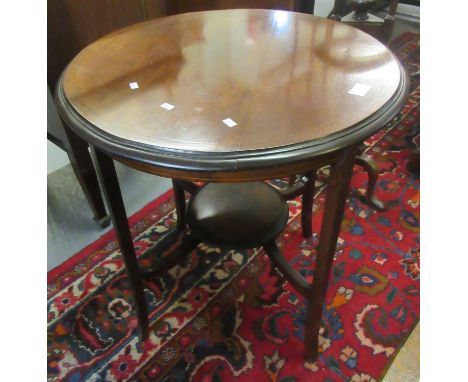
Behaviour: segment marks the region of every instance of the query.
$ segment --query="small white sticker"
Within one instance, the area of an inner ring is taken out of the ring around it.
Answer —
[[[372,87],[369,85],[359,83],[355,84],[348,92],[350,94],[361,96],[365,96],[365,95],[369,90]]]
[[[175,106],[168,103],[164,103],[159,106],[167,110],[172,110]]]
[[[139,86],[137,82],[133,82],[129,83],[129,85],[132,90],[140,88],[139,87]]]
[[[222,122],[228,126],[228,127],[232,127],[237,125],[237,123],[231,119],[229,118],[225,119]]]

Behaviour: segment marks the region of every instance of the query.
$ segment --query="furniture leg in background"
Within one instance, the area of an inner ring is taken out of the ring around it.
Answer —
[[[368,183],[367,187],[366,196],[363,201],[375,209],[379,211],[384,211],[386,208],[385,204],[379,199],[375,195],[375,189],[379,173],[378,167],[374,161],[369,155],[362,153],[355,158],[355,164],[356,164],[364,168],[368,175]]]
[[[290,176],[288,187],[280,192],[286,200],[291,200],[299,196],[303,197],[302,198],[301,225],[304,238],[312,236],[312,223],[313,201],[315,190],[316,171],[311,171],[304,175],[294,176]],[[362,201],[378,211],[384,211],[386,208],[385,204],[375,196],[375,189],[379,175],[377,166],[370,156],[362,153],[355,157],[355,164],[364,168],[368,175],[368,182],[366,194]]]
[[[75,175],[85,196],[94,216],[93,218],[101,228],[107,227],[110,223],[110,218],[107,214],[100,188],[94,165],[88,150],[88,144],[67,128],[64,128],[67,139],[67,145],[62,142],[50,133],[48,133],[48,140],[66,152]]]
[[[94,220],[103,228],[107,227],[110,223],[110,218],[106,211],[99,184],[95,168],[89,151],[89,147],[87,143],[75,134],[72,130],[65,126],[64,130],[70,144],[70,149],[67,153],[73,170],[87,199],[89,205],[94,215]]]
[[[103,228],[110,224],[110,219],[107,214],[104,202],[102,196],[96,172],[89,150],[89,144],[82,139],[66,126],[65,122],[59,117],[49,88],[48,87],[47,122],[47,136],[48,140],[67,153],[71,165],[77,179],[83,191],[94,216],[94,220]]]

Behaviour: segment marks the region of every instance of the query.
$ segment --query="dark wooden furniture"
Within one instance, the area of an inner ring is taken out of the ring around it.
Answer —
[[[399,1],[397,0],[380,1],[374,0],[335,0],[332,10],[328,16],[330,19],[343,22],[348,25],[356,27],[363,31],[372,35],[385,44],[389,43],[391,34],[393,30],[396,11]],[[376,163],[367,155],[363,151],[364,147],[363,145],[356,158],[356,164],[362,167],[368,173],[368,182],[366,195],[363,201],[367,203],[372,207],[380,211],[385,210],[386,207],[383,202],[376,197],[374,193],[379,173]],[[372,9],[377,10],[386,7],[388,4],[389,9],[385,19],[381,19],[369,13]]]
[[[372,35],[385,44],[389,43],[391,34],[393,30],[395,18],[399,0],[389,0],[385,1],[369,0],[335,0],[333,8],[328,17],[334,20],[341,21],[358,28]],[[372,13],[372,10],[379,10],[388,6],[388,11],[383,19],[376,16]]]
[[[60,74],[77,53],[97,39],[117,29],[142,21],[167,14],[166,5],[167,0],[47,0],[47,78],[49,88],[53,91]],[[106,211],[94,165],[88,149],[88,143],[76,138],[76,134],[65,125],[55,124],[48,125],[47,139],[56,145],[67,153],[73,170],[87,199],[94,216],[94,220],[103,228],[110,224],[110,218]]]
[[[167,1],[167,10],[170,15],[178,14],[188,12],[214,10],[237,9],[253,9],[251,8],[264,9],[307,11],[305,12],[313,11],[315,0],[199,0],[195,1],[177,0]]]
[[[381,1],[373,0],[335,0],[333,8],[328,18],[344,22],[348,24],[356,27],[374,36],[386,44],[388,44],[393,29],[398,0]],[[357,155],[355,163],[363,168],[368,173],[368,182],[366,194],[362,201],[377,210],[382,211],[386,209],[385,205],[381,200],[376,197],[375,193],[379,172],[377,165],[369,156],[364,153],[364,146],[362,146]],[[307,201],[307,196],[303,194],[302,225],[303,235],[307,237],[311,234],[310,222],[307,218],[311,213],[312,204]],[[285,195],[299,195],[302,193],[296,191],[299,186],[305,191],[308,186],[303,182],[304,178],[301,174],[290,177],[290,186],[295,184],[297,178],[298,182],[295,186],[293,194],[289,189],[284,190]],[[379,9],[389,5],[389,11],[384,20],[367,13],[371,9]],[[312,8],[308,8],[303,4],[302,11],[313,14],[314,4],[312,4]]]
[[[315,0],[199,0],[195,1],[179,0],[47,0],[47,77],[50,90],[54,89],[59,76],[66,66],[81,50],[101,37],[121,28],[140,22],[160,17],[193,11],[238,8],[278,9],[313,13]]]
[[[154,18],[167,15],[167,4],[170,0],[47,0],[47,78],[50,89],[54,89],[59,76],[69,62],[84,48],[101,37],[123,27]]]
[[[111,215],[136,301],[136,307],[143,340],[148,336],[149,326],[142,279],[149,274],[139,269],[112,159],[139,170],[173,179],[178,221],[177,227],[154,250],[161,254],[182,236],[182,242],[149,275],[161,272],[173,265],[201,240],[236,248],[263,245],[274,264],[309,303],[305,337],[306,359],[316,359],[321,314],[354,162],[360,143],[394,117],[406,100],[408,85],[406,73],[392,54],[376,40],[356,29],[343,24],[301,13],[260,10],[230,10],[188,13],[138,24],[113,33],[87,47],[72,61],[59,80],[55,97],[59,112],[70,128],[93,148],[108,201]],[[308,175],[306,194],[313,194],[315,171],[327,164],[331,169],[313,282],[309,285],[283,258],[273,240],[285,225],[285,197],[262,183],[244,184],[301,173]],[[186,210],[184,191],[194,194]],[[192,181],[202,181],[210,183],[200,190]],[[246,224],[242,236],[239,225]],[[238,232],[231,222],[237,222]]]
[[[77,137],[75,133],[69,129],[65,129],[59,122],[58,118],[50,118],[50,124],[48,119],[47,139],[66,152],[75,175],[82,189],[94,216],[94,220],[103,228],[110,224],[110,217],[107,213],[102,196],[95,169],[89,152],[87,143]],[[51,113],[56,111],[47,111]]]
[[[297,10],[313,13],[315,0],[215,0],[193,1],[164,0],[47,0],[47,32],[48,42],[47,46],[48,82],[49,87],[53,90],[60,74],[73,57],[85,47],[101,37],[120,28],[157,17],[192,11],[215,9],[238,8],[251,8]],[[57,125],[48,125],[48,139],[66,152],[76,176],[93,212],[95,219],[102,228],[109,224],[110,219],[106,212],[95,170],[89,153],[87,144],[75,139],[73,132],[65,126]]]

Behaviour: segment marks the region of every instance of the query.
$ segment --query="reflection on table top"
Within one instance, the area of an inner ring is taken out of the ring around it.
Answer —
[[[340,131],[359,122],[381,109],[395,93],[402,79],[398,63],[389,50],[372,37],[354,28],[332,21],[304,14],[281,11],[253,10],[229,10],[190,13],[144,22],[116,32],[99,40],[86,48],[72,61],[65,73],[63,86],[66,97],[81,116],[98,128],[114,136],[153,146],[203,152],[232,152],[278,147],[321,138]]]

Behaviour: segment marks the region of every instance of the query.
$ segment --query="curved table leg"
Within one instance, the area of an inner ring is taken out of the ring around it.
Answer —
[[[99,171],[102,177],[102,186],[104,194],[108,202],[109,211],[124,260],[133,294],[135,299],[137,317],[142,339],[148,338],[149,328],[148,311],[144,295],[144,290],[141,276],[139,270],[137,258],[135,252],[125,209],[121,193],[117,176],[112,158],[101,152],[95,148],[91,148],[93,149]]]
[[[377,182],[378,174],[378,169],[376,164],[371,157],[365,154],[361,154],[355,158],[355,163],[364,168],[368,175],[368,184],[365,202],[377,210],[382,211],[386,209],[385,204],[374,195],[375,187]]]

